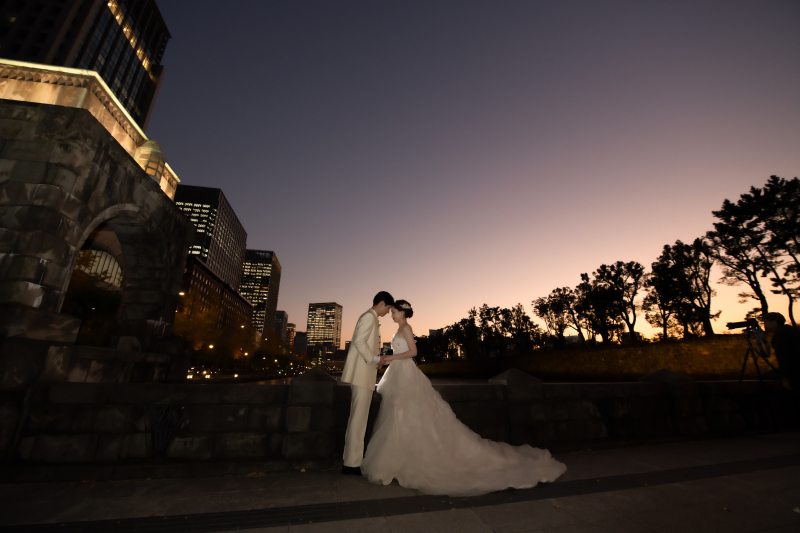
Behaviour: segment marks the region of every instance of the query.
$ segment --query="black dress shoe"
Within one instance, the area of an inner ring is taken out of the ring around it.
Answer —
[[[352,467],[344,466],[343,464],[342,470],[342,474],[347,475],[356,475],[360,476],[362,475],[360,467]]]

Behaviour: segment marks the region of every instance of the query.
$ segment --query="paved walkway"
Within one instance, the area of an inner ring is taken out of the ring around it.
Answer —
[[[483,532],[615,533],[662,532],[800,532],[800,513],[792,510],[800,505],[800,432],[756,436],[674,443],[564,454],[557,457],[568,465],[568,473],[556,482],[527,490],[510,490],[473,498],[454,498],[427,496],[394,484],[384,487],[371,485],[364,479],[328,472],[300,472],[239,477],[9,485],[0,485],[0,531],[82,531],[215,532],[234,531],[271,532]]]

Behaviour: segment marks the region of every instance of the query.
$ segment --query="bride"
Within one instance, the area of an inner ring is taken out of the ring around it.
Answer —
[[[554,459],[548,451],[524,445],[518,447],[481,438],[458,420],[450,407],[433,388],[429,380],[416,366],[412,358],[417,354],[412,328],[407,321],[414,314],[411,306],[406,300],[397,300],[391,310],[392,319],[400,326],[392,341],[393,355],[383,357],[390,365],[376,388],[382,397],[380,411],[361,468],[362,473],[373,483],[386,485],[397,479],[401,486],[416,489],[429,494],[456,496],[474,496],[511,487],[520,489],[533,487],[539,482],[552,482],[566,471],[566,466]]]

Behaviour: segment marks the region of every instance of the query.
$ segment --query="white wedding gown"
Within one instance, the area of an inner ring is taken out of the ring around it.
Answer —
[[[382,397],[380,411],[361,468],[362,473],[373,483],[386,485],[397,479],[401,486],[416,489],[428,494],[456,496],[474,496],[513,487],[520,489],[534,487],[539,482],[552,482],[566,471],[566,466],[554,459],[548,451],[526,445],[515,446],[482,438],[458,420],[450,407],[433,388],[429,380],[416,366],[411,358],[392,361],[376,388]],[[396,334],[392,340],[394,354],[408,351],[406,340]]]

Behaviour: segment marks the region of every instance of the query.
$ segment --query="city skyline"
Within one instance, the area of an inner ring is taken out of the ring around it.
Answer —
[[[279,306],[299,318],[310,301],[335,301],[344,305],[343,336],[348,340],[356,320],[380,289],[413,302],[416,333],[447,326],[482,304],[507,307],[521,302],[532,316],[530,302],[557,287],[578,285],[581,274],[613,261],[638,261],[649,268],[665,244],[690,241],[712,228],[712,211],[773,175],[794,178],[800,165],[800,104],[792,89],[800,79],[800,7],[792,2],[673,3],[657,6],[614,2],[576,5],[444,3],[309,5],[242,3],[234,14],[219,20],[210,3],[198,1],[191,17],[182,17],[179,1],[158,3],[173,36],[163,62],[171,67],[148,132],[160,142],[185,183],[223,187],[249,234],[248,246],[278,250],[286,270]],[[713,285],[719,292],[713,308],[724,310],[714,329],[723,332],[725,321],[740,320],[750,307],[736,303],[741,288]],[[256,103],[246,115],[206,105],[235,84],[240,101]],[[227,76],[198,77],[208,64],[226,64]],[[784,297],[769,296],[775,310],[785,311]],[[201,37],[210,25],[220,32],[211,42]],[[653,330],[643,323],[639,329],[650,336]]]
[[[315,349],[320,354],[325,353],[329,356],[340,348],[342,339],[342,325],[343,307],[335,302],[320,302],[316,303],[309,303],[307,317],[307,347],[314,353]]]

